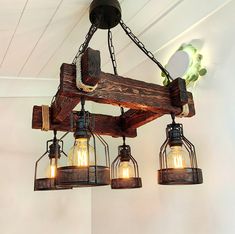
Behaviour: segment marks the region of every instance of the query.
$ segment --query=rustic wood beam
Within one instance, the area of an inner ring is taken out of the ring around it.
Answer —
[[[176,103],[179,101],[171,101],[175,98],[179,98],[177,95],[181,95],[181,92],[186,92],[179,87],[175,95],[171,95],[170,89],[173,87],[166,87],[154,84],[114,75],[107,73],[101,72],[99,78],[98,87],[94,91],[90,93],[86,93],[81,91],[76,88],[76,80],[75,75],[76,69],[74,65],[68,64],[63,64],[62,69],[67,75],[62,77],[64,78],[61,82],[61,87],[65,96],[70,97],[79,97],[83,96],[87,99],[95,102],[108,104],[115,105],[120,105],[127,108],[140,110],[149,111],[159,114],[168,114],[173,113],[177,115],[181,113],[182,109],[181,106],[172,105],[172,102]],[[188,116],[189,117],[193,116],[195,113],[193,101],[191,93],[187,92],[187,103],[188,103],[190,112]],[[182,99],[182,103],[185,103],[185,99]],[[177,81],[174,85],[178,85]]]
[[[100,51],[91,49],[92,48],[87,48],[82,57],[81,63],[81,67],[82,79],[83,83],[87,85],[94,86],[98,83],[99,79],[100,71],[101,73],[101,68]]]
[[[101,71],[100,68],[100,53],[99,51],[88,48],[84,53],[81,59],[81,66],[82,80],[84,84],[88,85],[93,86],[97,84],[99,80],[99,76]],[[80,97],[79,97],[64,95],[63,89],[64,87],[60,85],[60,87],[56,95],[55,100],[52,105],[52,118],[54,122],[61,122],[65,119],[67,118],[70,113],[76,106],[80,101]],[[62,65],[61,67],[60,78],[60,84],[63,83],[63,80],[72,80],[76,82],[76,72],[74,64],[68,67],[69,66],[66,67]],[[76,83],[74,83],[74,84],[76,88]],[[71,73],[72,75],[74,77],[71,77]]]
[[[56,96],[55,100],[52,104],[52,109],[51,113],[52,119],[54,123],[59,123],[65,120],[71,112],[76,106],[80,101],[80,97],[68,97],[64,95],[63,94],[62,92],[58,92]]]
[[[133,128],[137,128],[150,122],[162,116],[164,114],[162,113],[156,113],[148,111],[129,109],[122,117],[122,122],[124,129]],[[188,93],[187,93],[185,80],[180,78],[177,78],[170,83],[169,88],[171,98],[171,102],[173,106],[181,107],[186,104],[188,103]],[[193,106],[191,105],[191,109],[190,114],[194,113],[194,111],[192,108]],[[189,93],[189,97],[191,97],[190,95]]]
[[[135,128],[137,128],[150,122],[162,116],[163,114],[151,112],[149,111],[143,111],[139,110],[129,109],[129,110],[125,112],[121,118],[122,118],[122,125],[124,129]]]
[[[106,135],[116,137],[126,136],[127,137],[136,137],[137,133],[136,129],[127,129],[123,130],[120,125],[120,117],[118,116],[112,116],[97,114],[91,114],[92,118],[93,118],[94,124],[93,132],[94,132],[100,135]],[[71,123],[70,116],[68,116],[63,122],[57,123],[51,121],[50,124],[50,130],[65,131],[74,132],[76,128],[71,128]],[[35,129],[42,129],[42,107],[40,106],[35,106],[33,107],[32,128]],[[76,123],[78,117],[77,112],[71,112],[73,113],[72,118],[73,118],[73,122]],[[50,114],[52,110],[50,107]]]
[[[188,98],[189,98],[187,93],[186,84],[185,80],[181,78],[178,78],[174,80],[169,84],[169,89],[171,98],[171,102],[173,106],[181,107],[186,104],[188,103]]]

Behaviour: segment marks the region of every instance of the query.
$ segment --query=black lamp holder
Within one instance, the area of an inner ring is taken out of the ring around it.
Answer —
[[[78,119],[76,127],[76,130],[74,134],[75,139],[84,138],[88,138],[89,140],[91,136],[90,125],[90,114],[87,110],[86,112],[84,107],[85,105],[85,100],[82,96],[81,101],[81,110],[78,115]]]
[[[183,142],[182,143],[183,131],[183,125],[175,122],[175,115],[172,114],[171,116],[172,118],[172,123],[167,125],[166,132],[167,137],[169,140],[169,146],[182,146]]]

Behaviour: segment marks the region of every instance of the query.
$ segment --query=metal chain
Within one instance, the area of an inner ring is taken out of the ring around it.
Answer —
[[[110,29],[108,29],[108,45],[110,56],[112,63],[115,76],[116,75],[118,75],[117,70],[117,64],[115,54],[115,50],[112,39],[112,33]]]
[[[157,60],[152,52],[146,49],[144,44],[135,36],[131,30],[123,21],[124,20],[120,20],[120,24],[123,29],[130,38],[145,54],[156,64],[164,74],[168,80],[169,84],[173,79],[169,73],[159,61]]]
[[[75,56],[75,58],[73,60],[72,64],[76,64],[76,62],[79,56],[83,53],[84,53],[88,46],[91,39],[95,32],[96,32],[97,28],[94,24],[92,24],[85,38],[85,41],[81,44],[77,53]]]
[[[115,49],[113,43],[112,37],[112,33],[110,29],[108,29],[108,45],[110,56],[112,62],[113,70],[115,75],[118,75],[117,70],[117,65],[115,53]],[[121,113],[121,117],[124,113],[124,109],[123,107],[119,105],[120,107]],[[125,139],[126,139],[124,135],[123,137],[123,143],[125,146]]]

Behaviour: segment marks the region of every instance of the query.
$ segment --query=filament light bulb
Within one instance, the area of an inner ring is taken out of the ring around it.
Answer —
[[[75,144],[74,145],[70,150],[68,156],[69,164],[70,166],[87,167],[89,164],[89,152],[88,143],[89,139],[87,138],[79,138],[75,140]]]
[[[186,166],[186,160],[187,154],[182,148],[182,146],[172,146],[170,151],[168,155],[167,156],[168,168],[173,168],[178,169],[187,167]]]
[[[122,162],[121,162],[118,168],[118,172],[119,176],[117,177],[122,178],[129,178],[133,177],[133,169],[130,163],[128,162],[130,161],[124,161]]]
[[[47,177],[50,178],[55,178],[56,176],[56,171],[57,169],[56,162],[55,158],[51,158],[50,161],[50,163],[47,169]]]

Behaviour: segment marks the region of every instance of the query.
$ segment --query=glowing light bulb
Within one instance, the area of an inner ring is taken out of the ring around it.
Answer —
[[[133,169],[130,163],[128,162],[130,161],[124,161],[122,162],[121,162],[118,168],[118,172],[119,176],[117,177],[122,178],[128,178],[133,177]]]
[[[177,168],[175,169],[185,168],[186,166],[186,161],[187,153],[183,150],[181,146],[172,146],[170,151],[168,155],[167,156],[168,168]]]
[[[74,145],[70,150],[68,156],[68,161],[70,166],[72,166],[85,167],[89,165],[89,154],[88,143],[89,139],[87,138],[79,138],[75,140],[75,144]]]
[[[55,178],[56,174],[56,166],[55,165],[51,165],[50,168],[50,178]]]
[[[47,169],[47,177],[50,178],[55,178],[56,176],[56,171],[57,169],[56,162],[55,158],[51,158],[53,159],[50,159],[50,164]]]

